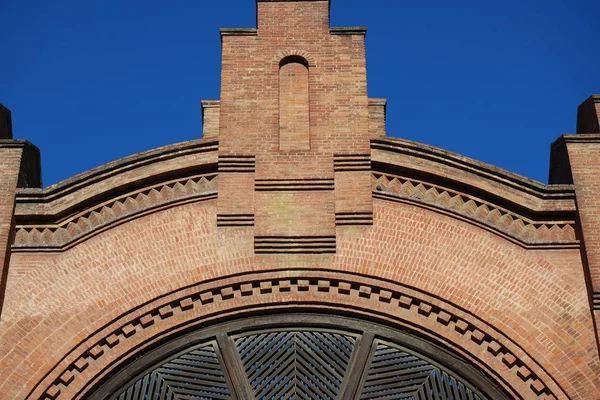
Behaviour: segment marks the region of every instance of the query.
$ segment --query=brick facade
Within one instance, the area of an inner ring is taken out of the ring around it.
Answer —
[[[580,107],[577,134],[563,136],[553,146],[550,185],[545,185],[480,162],[430,146],[385,136],[386,101],[367,97],[364,27],[334,28],[329,25],[329,0],[257,0],[257,29],[221,29],[223,55],[221,99],[202,102],[204,138],[128,157],[43,189],[39,180],[39,153],[30,143],[12,139],[9,111],[0,106],[1,197],[0,204],[0,245],[4,250],[0,288],[0,399],[82,399],[131,359],[191,329],[250,315],[306,311],[351,316],[408,331],[448,349],[477,369],[511,399],[600,399],[600,363],[596,320],[600,315],[600,218],[594,194],[600,187],[600,103],[595,95]]]

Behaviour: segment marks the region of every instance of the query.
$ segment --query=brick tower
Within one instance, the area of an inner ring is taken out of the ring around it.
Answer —
[[[254,226],[256,253],[335,253],[336,226],[372,225],[372,203],[370,181],[370,135],[369,100],[366,92],[365,28],[331,29],[329,21],[329,1],[257,1],[258,29],[222,29],[222,81],[219,120],[219,200],[218,223],[220,227]],[[207,126],[216,125],[213,114],[204,120]]]

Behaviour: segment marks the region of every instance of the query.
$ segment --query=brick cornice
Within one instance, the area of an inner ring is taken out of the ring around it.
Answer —
[[[424,144],[403,139],[391,138],[371,140],[371,149],[380,150],[410,155],[419,158],[429,160],[441,164],[451,166],[460,171],[468,172],[485,179],[499,183],[507,187],[526,193],[542,200],[547,199],[574,199],[574,189],[572,185],[548,185],[489,164],[462,155]]]
[[[330,30],[330,34],[335,35],[361,35],[365,36],[367,33],[367,28],[362,26],[357,26],[353,27],[331,27]]]
[[[596,143],[600,143],[600,134],[595,134],[589,133],[591,134],[566,134],[557,139],[552,145],[553,147],[560,145],[561,142],[568,143],[589,143],[591,144]],[[600,96],[598,101],[600,104]]]
[[[23,148],[31,146],[31,147],[35,147],[32,143],[26,140],[18,139],[0,139],[0,148]]]
[[[22,189],[17,192],[17,202],[26,203],[48,203],[81,189],[89,187],[93,184],[113,178],[121,174],[143,167],[195,154],[206,153],[214,153],[215,159],[218,148],[218,142],[213,139],[200,139],[166,146],[126,157],[93,169],[42,189]]]
[[[575,212],[555,215],[538,213],[512,211],[506,207],[511,205],[500,202],[490,202],[471,194],[467,194],[421,180],[404,176],[373,172],[373,196],[379,199],[401,203],[412,204],[466,221],[503,237],[525,248],[538,249],[579,248],[580,243],[576,236]]]
[[[57,252],[67,250],[87,239],[117,225],[148,214],[188,203],[217,199],[217,174],[213,172],[200,175],[189,176],[145,187],[88,207],[83,207],[78,211],[52,222],[37,221],[34,216],[20,216],[16,228],[15,238],[12,248],[12,252]],[[85,202],[78,205],[84,206]]]
[[[258,32],[259,31],[255,28],[220,28],[219,30],[222,38],[226,36],[257,36]]]

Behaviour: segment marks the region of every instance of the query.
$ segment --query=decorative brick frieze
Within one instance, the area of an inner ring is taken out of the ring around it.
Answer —
[[[419,180],[396,175],[382,174],[374,172],[372,180],[373,196],[381,199],[419,204],[456,215],[477,223],[484,227],[508,237],[527,247],[546,247],[579,248],[579,242],[576,237],[574,214],[572,219],[558,218],[553,220],[543,219],[534,219],[520,215],[507,209],[472,195],[463,193],[434,184]],[[564,218],[564,214],[559,215]]]
[[[149,213],[189,202],[204,201],[216,198],[216,188],[217,177],[216,173],[210,173],[167,182],[141,189],[95,205],[55,222],[43,223],[25,223],[20,221],[36,218],[22,216],[17,220],[15,240],[12,247],[14,252],[25,251],[63,251],[90,237],[107,229],[114,225]]]
[[[440,179],[453,181],[455,185],[460,185],[464,187],[471,187],[477,190],[485,190],[497,196],[516,203],[523,207],[535,208],[545,212],[552,211],[575,212],[575,189],[573,185],[565,184],[558,184],[546,185],[511,172],[455,153],[431,146],[403,139],[386,137],[371,140],[373,170],[386,173],[395,171],[388,171],[386,167],[391,166],[394,170],[409,171],[425,175],[432,175]]]
[[[287,271],[290,276],[299,274],[304,278],[289,278],[279,273],[266,273],[248,276],[249,281],[242,276],[235,279],[224,279],[225,284],[221,285],[219,280],[212,283],[210,288],[199,284],[197,290],[185,289],[187,293],[183,298],[174,293],[163,299],[157,299],[137,317],[134,311],[121,317],[115,328],[103,338],[84,341],[88,348],[66,367],[60,368],[58,364],[48,377],[51,382],[43,392],[42,398],[60,399],[72,384],[85,384],[78,381],[79,376],[93,363],[112,364],[116,361],[109,356],[105,362],[104,357],[118,350],[120,346],[129,347],[128,341],[148,340],[145,332],[151,328],[153,332],[160,332],[162,325],[172,330],[170,320],[175,314],[182,325],[179,329],[185,329],[185,325],[203,314],[203,307],[210,307],[211,313],[217,309],[228,310],[229,306],[246,302],[263,307],[270,304],[276,308],[279,304],[271,303],[272,298],[279,298],[279,293],[288,293],[292,302],[303,300],[304,308],[314,303],[325,304],[342,309],[346,303],[365,310],[374,316],[381,315],[398,316],[441,333],[455,346],[459,346],[483,363],[490,363],[497,359],[507,370],[494,372],[515,376],[516,381],[528,385],[531,399],[558,399],[557,394],[550,387],[560,390],[553,380],[544,371],[536,362],[528,357],[512,340],[479,319],[462,312],[440,299],[431,299],[428,295],[414,291],[401,285],[385,283],[380,285],[371,279],[364,281],[359,276],[335,274],[309,271]],[[473,352],[476,347],[487,351]],[[166,308],[175,311],[164,314]]]
[[[17,220],[15,241],[12,248],[16,251],[61,251],[119,222],[127,220],[154,210],[158,210],[185,202],[211,199],[216,197],[216,174],[212,173],[161,183],[103,202],[56,222],[34,223],[36,217],[19,216]],[[395,175],[373,172],[372,177],[373,197],[396,201],[405,201],[430,207],[465,218],[517,241],[526,247],[578,247],[579,243],[575,235],[575,219],[564,219],[565,213],[551,220],[525,216],[475,196],[421,180]],[[255,180],[256,192],[284,191],[333,191],[335,184],[333,179],[303,179],[299,180]],[[372,212],[355,211],[342,212],[337,211],[335,216],[336,226],[355,225],[372,225]],[[217,214],[217,225],[223,227],[254,226],[254,215],[250,213],[223,214]],[[544,213],[546,217],[552,213]]]

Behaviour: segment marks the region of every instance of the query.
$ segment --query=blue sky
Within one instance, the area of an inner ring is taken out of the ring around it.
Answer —
[[[532,0],[476,1],[332,0],[332,26],[368,26],[367,44],[369,96],[388,98],[388,135],[439,146],[546,183],[550,144],[561,134],[574,132],[577,106],[592,93],[600,93],[600,23],[600,0]],[[200,100],[219,98],[220,72],[219,27],[255,27],[255,0],[180,0],[169,2],[154,0],[105,0],[101,2],[74,0],[0,0],[0,101],[13,111],[14,137],[28,139],[41,149],[44,186],[110,161],[159,146],[201,137]]]

